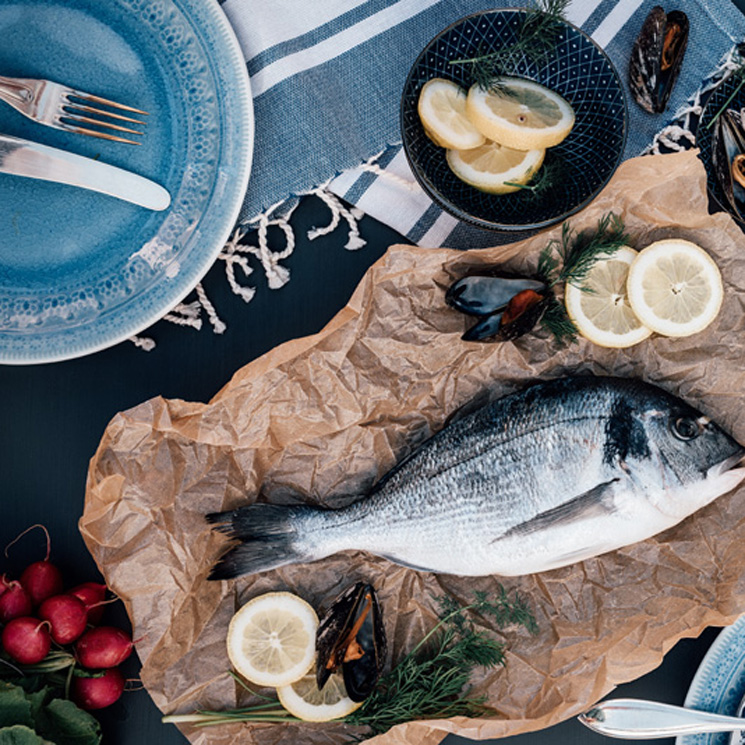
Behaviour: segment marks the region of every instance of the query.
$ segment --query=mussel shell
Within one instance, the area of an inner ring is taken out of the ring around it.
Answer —
[[[633,47],[629,64],[629,84],[632,94],[639,105],[649,113],[658,114],[664,111],[680,72],[687,46],[689,31],[689,22],[686,14],[676,9],[667,14],[661,6],[654,6],[648,15]]]
[[[446,301],[450,306],[463,313],[476,316],[488,316],[504,309],[512,298],[519,293],[527,289],[542,293],[547,290],[546,284],[534,279],[504,275],[482,275],[474,274],[460,279],[453,283],[446,292]]]
[[[319,690],[323,687],[334,670],[341,666],[347,694],[354,701],[362,701],[372,693],[385,662],[387,643],[385,631],[382,620],[382,612],[372,585],[359,581],[339,595],[320,621],[316,636],[316,680]],[[355,637],[356,643],[361,647],[363,654],[357,659],[343,662],[345,641],[361,614],[365,612],[369,602],[370,607]]]
[[[737,156],[745,153],[745,127],[743,126],[742,115],[728,108],[719,117],[715,123],[712,139],[712,163],[717,180],[731,208],[740,220],[745,220],[745,190],[734,178],[732,172],[732,164]]]
[[[514,296],[508,305],[503,311],[481,319],[463,334],[462,339],[466,341],[511,341],[531,331],[539,321],[545,311],[549,301],[549,294],[543,294],[529,288]]]

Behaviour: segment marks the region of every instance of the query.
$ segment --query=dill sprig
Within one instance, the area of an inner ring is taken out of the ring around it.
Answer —
[[[537,633],[537,624],[526,603],[516,594],[511,599],[501,586],[497,598],[493,601],[483,592],[475,593],[473,602],[464,606],[450,596],[436,598],[440,608],[440,620],[406,657],[380,680],[376,689],[359,709],[344,719],[347,723],[368,726],[374,734],[380,734],[396,724],[417,719],[446,718],[454,716],[482,716],[489,711],[484,698],[470,695],[469,680],[474,668],[480,666],[491,668],[505,664],[504,644],[477,626],[470,617],[474,614],[491,618],[500,629],[510,625],[522,625],[532,633]]]
[[[497,597],[493,600],[484,592],[475,592],[473,602],[465,606],[447,594],[435,599],[439,607],[439,621],[402,660],[381,678],[375,690],[361,707],[340,721],[350,725],[368,727],[373,734],[381,734],[397,724],[417,719],[446,718],[460,715],[474,717],[489,713],[485,696],[470,696],[470,676],[475,666],[494,667],[505,664],[504,644],[476,625],[472,616],[488,617],[500,628],[516,625],[523,626],[532,633],[537,633],[537,624],[525,601],[515,592],[511,598],[501,585]],[[287,712],[276,699],[260,696],[265,701],[248,707],[224,711],[199,710],[190,714],[169,715],[162,718],[163,723],[181,723],[204,727],[241,722],[297,723],[301,721]],[[241,679],[230,673],[246,690],[256,695]]]
[[[524,59],[533,64],[540,65],[555,47],[558,36],[561,30],[565,12],[570,0],[537,0],[537,4],[528,10],[516,35],[516,41],[492,52],[481,52],[473,58],[453,60],[449,64],[458,65],[470,65],[472,78],[482,89],[499,88],[499,78],[513,72],[516,65]]]
[[[555,156],[550,158],[547,156],[542,167],[536,172],[528,183],[524,184],[520,184],[516,182],[505,182],[506,185],[517,187],[522,190],[527,194],[529,200],[537,200],[549,191],[555,188],[557,184],[561,182],[565,174],[565,163],[562,158]]]
[[[737,46],[734,61],[737,66],[726,79],[735,82],[739,81],[733,92],[724,103],[717,111],[711,120],[705,125],[705,129],[709,130],[728,107],[732,101],[745,84],[745,41]]]
[[[609,257],[623,246],[628,244],[629,238],[621,218],[611,212],[601,217],[595,230],[576,234],[568,222],[563,223],[561,239],[550,241],[540,254],[536,273],[539,279],[551,287],[561,283],[569,283],[585,291],[591,291],[582,284],[592,268],[599,260]],[[553,335],[558,343],[563,346],[577,338],[578,330],[567,314],[565,307],[554,295],[550,299],[541,321],[542,326]]]

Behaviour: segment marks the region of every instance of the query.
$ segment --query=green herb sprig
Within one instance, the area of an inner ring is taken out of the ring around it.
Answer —
[[[735,82],[739,81],[733,92],[724,103],[717,111],[711,120],[705,125],[705,129],[709,130],[728,107],[732,101],[745,84],[745,42],[738,45],[735,58],[735,62],[738,66],[726,79],[731,79]]]
[[[557,184],[561,182],[565,175],[566,167],[564,160],[557,156],[551,157],[547,154],[546,159],[541,167],[526,184],[522,184],[515,182],[505,182],[505,185],[517,187],[522,190],[527,194],[530,201],[537,200],[545,194],[555,188]]]
[[[412,650],[388,673],[381,678],[376,689],[360,708],[342,720],[346,724],[368,728],[373,735],[383,733],[397,724],[417,719],[444,718],[461,715],[475,717],[489,713],[484,696],[470,696],[470,675],[477,666],[494,667],[504,664],[504,644],[475,624],[473,616],[489,618],[500,628],[512,625],[522,626],[537,634],[537,624],[527,605],[516,592],[511,596],[501,587],[494,601],[484,592],[475,593],[473,603],[463,605],[450,596],[436,598],[439,608],[439,621]],[[186,723],[199,727],[241,722],[302,722],[282,708],[278,701],[261,696],[264,701],[249,707],[225,711],[200,710],[192,714],[170,715],[162,718],[163,723]],[[237,676],[233,675],[244,688],[254,694]]]
[[[516,35],[516,41],[497,50],[466,59],[450,60],[451,65],[470,65],[472,78],[482,89],[499,88],[499,78],[510,74],[514,69],[516,63],[525,59],[534,64],[541,64],[554,48],[564,20],[564,15],[570,0],[537,0],[537,4],[529,9]]]
[[[561,239],[550,241],[540,254],[537,271],[538,278],[550,287],[563,283],[569,283],[585,291],[592,291],[581,285],[597,261],[612,255],[630,241],[621,218],[612,212],[604,215],[599,221],[596,230],[577,234],[566,221],[563,225]],[[553,294],[541,320],[541,325],[553,334],[560,346],[577,338],[578,330],[567,314],[563,304]]]

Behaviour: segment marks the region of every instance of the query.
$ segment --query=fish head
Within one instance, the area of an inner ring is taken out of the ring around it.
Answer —
[[[681,519],[735,488],[745,477],[745,469],[742,462],[745,455],[745,448],[726,433],[711,419],[679,400],[673,399],[667,405],[648,411],[643,418],[649,447],[649,458],[646,463],[647,469],[654,469],[657,483],[659,487],[656,507],[662,512]]]

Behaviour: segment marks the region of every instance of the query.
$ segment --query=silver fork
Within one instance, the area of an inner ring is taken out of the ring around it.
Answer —
[[[0,99],[13,107],[22,114],[36,122],[62,130],[129,144],[141,144],[137,141],[78,125],[84,124],[141,136],[143,132],[129,127],[92,117],[91,114],[110,118],[116,121],[145,125],[144,121],[132,117],[90,106],[86,102],[99,104],[122,111],[147,116],[147,112],[58,84],[48,80],[36,79],[12,78],[0,76]]]

